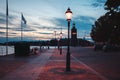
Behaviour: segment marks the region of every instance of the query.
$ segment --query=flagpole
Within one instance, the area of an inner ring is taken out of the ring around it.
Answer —
[[[6,55],[8,55],[8,0],[6,0]]]
[[[23,37],[23,34],[22,31],[23,33],[22,28],[22,12],[21,14],[21,42],[23,40],[22,35]]]
[[[21,42],[23,39],[23,22],[26,26],[26,24],[27,23],[22,13],[21,14]]]

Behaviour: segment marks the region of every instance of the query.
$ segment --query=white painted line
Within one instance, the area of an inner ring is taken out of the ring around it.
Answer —
[[[78,62],[83,65],[90,70],[97,75],[103,80],[109,80],[107,78],[103,76],[99,73],[84,63],[76,58],[72,55],[70,56],[72,57]]]

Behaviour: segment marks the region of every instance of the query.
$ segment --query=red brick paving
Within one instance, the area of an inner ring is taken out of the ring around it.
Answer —
[[[66,72],[65,68],[66,62],[66,58],[65,54],[66,56],[66,52],[67,51],[63,50],[63,54],[61,56],[58,51],[59,50],[55,50],[54,53],[50,58],[48,63],[43,67],[42,71],[39,75],[38,79],[36,80],[102,80],[102,79],[91,71],[81,64],[80,64],[74,60],[72,58],[71,61],[71,70],[70,72]]]
[[[65,69],[65,62],[59,62],[53,61],[49,61],[49,63],[43,68],[43,72],[41,72],[37,80],[103,80],[101,79],[89,70],[87,69],[82,65],[78,65],[78,63],[74,62],[72,62],[71,67],[71,72],[66,72]]]

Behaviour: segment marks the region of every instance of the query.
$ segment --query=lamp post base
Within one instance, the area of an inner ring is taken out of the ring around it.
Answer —
[[[66,68],[66,72],[70,72],[72,70],[70,68]]]

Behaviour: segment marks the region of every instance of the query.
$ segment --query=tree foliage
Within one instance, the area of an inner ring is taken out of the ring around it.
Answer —
[[[119,10],[120,6],[119,8],[120,4],[120,0],[107,0],[107,2],[105,4],[105,9],[108,10]]]
[[[92,39],[96,42],[105,42],[114,43],[118,43],[116,44],[120,43],[120,0],[107,0],[107,2],[105,4],[105,8],[107,11],[107,13],[99,18],[99,19],[96,20],[98,21],[95,21],[94,25],[92,25],[91,35]]]

